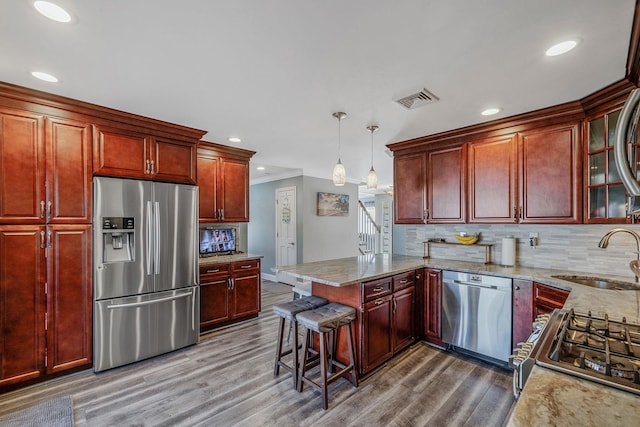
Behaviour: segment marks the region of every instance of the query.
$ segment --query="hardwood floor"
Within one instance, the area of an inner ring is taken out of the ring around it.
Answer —
[[[291,300],[291,286],[263,281],[263,307],[259,318],[208,333],[197,345],[148,360],[97,374],[87,371],[0,396],[0,415],[24,408],[58,396],[71,395],[74,403],[74,417],[76,426],[325,426],[502,426],[512,404],[510,372],[470,358],[452,354],[418,343],[361,382],[356,389],[344,378],[330,385],[329,410],[323,410],[320,395],[308,387],[300,394],[291,388],[291,375],[283,371],[279,377],[273,378],[273,365],[278,319],[271,310],[272,304]]]

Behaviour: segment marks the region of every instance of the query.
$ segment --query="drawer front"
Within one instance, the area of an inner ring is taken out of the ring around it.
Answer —
[[[559,289],[537,283],[534,283],[535,289],[534,297],[536,302],[555,308],[562,308],[569,294],[569,292]]]
[[[213,281],[218,280],[229,275],[229,269],[230,267],[228,263],[224,264],[217,264],[199,265],[200,283],[205,283]]]
[[[392,290],[392,282],[391,278],[384,279],[366,283],[363,284],[363,300],[366,302],[380,297],[386,295],[391,294]]]
[[[393,277],[393,292],[415,285],[415,271],[411,271],[409,272],[400,274]]]
[[[253,260],[239,261],[231,263],[231,271],[234,273],[239,273],[239,272],[255,270],[260,268],[260,259],[255,259]]]

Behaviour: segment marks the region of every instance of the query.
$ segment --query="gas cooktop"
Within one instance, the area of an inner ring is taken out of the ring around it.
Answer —
[[[609,320],[606,314],[602,317],[594,317],[591,313],[581,314],[573,311],[555,310],[544,330],[540,349],[536,358],[536,363],[542,366],[640,395],[640,325],[626,322],[624,318],[621,322]]]

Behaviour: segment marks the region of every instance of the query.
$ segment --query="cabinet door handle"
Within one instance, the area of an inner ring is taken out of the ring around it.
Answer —
[[[518,216],[518,210],[516,206],[514,206],[514,210],[513,219],[516,220]]]
[[[215,269],[211,270],[207,270],[206,273],[215,273],[221,271],[218,269]]]
[[[52,233],[49,229],[47,232],[47,247],[50,248],[52,247]]]
[[[384,300],[383,299],[380,299],[376,300],[374,304],[377,306],[378,306],[384,303]]]
[[[224,210],[222,209],[220,209],[220,220],[224,220]]]
[[[405,279],[401,279],[399,282],[402,284],[404,284],[408,282],[409,281]]]
[[[248,265],[243,265],[239,268],[246,269],[252,268],[252,265],[250,264]]]
[[[373,290],[373,292],[380,292],[384,290],[384,288],[380,286],[381,287],[375,287]]]
[[[519,212],[520,219],[523,219],[523,207],[521,206],[520,205]]]
[[[155,170],[154,160],[151,160],[150,165],[151,163],[151,172],[149,173],[154,174],[156,173]]]
[[[514,286],[514,290],[520,290],[520,287],[516,285]]]
[[[233,285],[232,279],[230,278],[227,279],[228,285],[228,289],[232,289]]]
[[[51,219],[52,209],[52,203],[53,202],[49,201],[47,203],[47,219]]]
[[[45,242],[45,233],[44,231],[40,231],[40,235],[41,241],[40,248],[44,249],[46,247]]]
[[[397,310],[397,301],[394,297],[393,302],[393,312],[395,313]]]
[[[148,174],[150,173],[150,160],[147,159],[146,162],[146,168],[145,173]]]
[[[45,216],[45,204],[44,200],[42,201],[40,201],[40,218],[44,218]]]

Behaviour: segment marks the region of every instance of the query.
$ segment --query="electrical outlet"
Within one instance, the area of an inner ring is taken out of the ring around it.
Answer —
[[[529,246],[533,248],[538,245],[539,233],[535,232],[530,232],[529,235]]]

